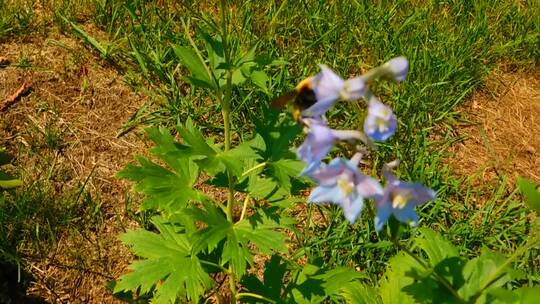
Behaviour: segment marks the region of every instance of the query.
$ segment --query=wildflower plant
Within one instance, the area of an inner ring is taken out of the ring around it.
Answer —
[[[173,135],[165,128],[147,129],[148,138],[156,145],[149,151],[154,159],[140,156],[137,163],[126,166],[118,175],[133,182],[135,190],[145,194],[139,210],[154,215],[145,229],[130,230],[120,237],[138,258],[129,266],[130,270],[115,282],[114,293],[125,296],[132,292],[152,298],[152,303],[203,302],[212,297],[220,303],[320,303],[326,301],[356,303],[390,303],[437,302],[444,297],[448,303],[471,302],[501,295],[512,298],[527,298],[533,290],[501,291],[503,286],[520,275],[507,266],[539,241],[537,237],[521,247],[509,258],[487,251],[477,258],[469,260],[461,256],[456,248],[433,230],[423,227],[412,232],[415,253],[399,239],[402,230],[419,222],[415,207],[435,199],[435,191],[418,183],[399,180],[392,172],[399,162],[395,161],[383,166],[380,176],[371,176],[361,170],[364,156],[375,151],[376,143],[388,140],[397,132],[398,116],[371,92],[370,83],[380,78],[398,82],[405,81],[409,65],[405,57],[397,57],[356,77],[344,79],[323,64],[318,75],[307,78],[316,102],[299,113],[299,123],[279,113],[265,111],[265,117],[254,121],[255,129],[252,135],[235,136],[231,117],[237,88],[246,87],[267,94],[272,80],[266,72],[280,63],[258,60],[255,46],[244,51],[230,31],[231,13],[222,0],[220,23],[205,19],[196,27],[193,38],[189,20],[182,22],[189,45],[170,45],[179,62],[178,70],[186,73],[177,77],[219,103],[223,123],[222,134],[213,137],[202,131],[190,118],[178,124]],[[302,225],[289,216],[290,207],[306,201],[300,190],[310,182],[315,184],[307,201],[317,205],[328,203],[340,206],[348,222],[358,222],[363,212],[368,212],[381,239],[388,239],[399,251],[390,261],[386,272],[376,285],[366,281],[366,275],[353,269],[327,266],[320,257],[310,256],[290,236]],[[363,102],[368,110],[362,130],[333,130],[324,116],[337,102]],[[331,157],[333,147],[343,140],[355,148]],[[307,134],[304,142],[295,150],[291,145],[303,129]],[[263,263],[256,263],[255,257],[263,257]],[[308,262],[297,259],[306,254]]]

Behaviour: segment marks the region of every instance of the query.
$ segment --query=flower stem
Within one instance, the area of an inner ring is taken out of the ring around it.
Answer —
[[[224,150],[226,151],[230,150],[231,146],[231,102],[232,88],[231,51],[228,39],[228,21],[226,0],[221,0],[220,4],[221,16],[221,22],[222,30],[221,32],[225,61],[227,65],[227,76],[223,99],[221,101],[222,113],[224,124]],[[234,197],[234,186],[235,188],[234,178],[230,171],[227,172],[228,180],[228,187],[227,210],[226,215],[229,222],[234,223],[234,218],[233,214],[235,202]],[[230,303],[237,303],[237,296],[236,277],[232,266],[229,262],[228,273],[229,288],[231,294]]]

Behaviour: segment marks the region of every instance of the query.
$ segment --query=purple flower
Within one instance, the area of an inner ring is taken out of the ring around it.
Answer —
[[[347,100],[355,100],[362,97],[365,89],[365,84],[363,78],[357,77],[345,81],[331,69],[324,65],[320,65],[321,71],[313,77],[308,79],[310,88],[315,92],[316,103],[301,112],[302,117],[319,117],[325,114],[328,109],[332,107],[337,100],[341,98]]]
[[[375,198],[377,213],[375,219],[375,227],[379,232],[392,214],[399,221],[416,225],[418,218],[414,208],[436,198],[436,192],[426,187],[419,183],[402,182],[389,172],[389,164],[384,168],[384,175],[387,180],[387,184],[381,196]]]
[[[383,66],[392,76],[395,80],[399,82],[404,80],[405,79],[408,72],[408,61],[405,57],[401,56],[392,59],[385,63]]]
[[[329,128],[324,121],[317,119],[304,119],[303,122],[309,127],[306,139],[298,149],[297,151],[297,155],[299,159],[307,163],[306,168],[299,175],[309,175],[320,166],[320,164],[336,142],[340,140],[359,140],[369,144],[369,141],[363,133],[353,130],[334,130]]]
[[[349,222],[354,223],[364,206],[364,199],[371,198],[382,195],[382,187],[375,179],[361,173],[358,168],[358,162],[360,157],[354,157],[350,161],[342,158],[335,158],[327,165],[316,171],[312,176],[320,185],[312,191],[307,202],[320,203],[330,202],[339,205],[343,210],[345,216]]]
[[[366,118],[364,122],[364,131],[368,137],[376,141],[385,141],[395,133],[397,126],[397,120],[395,115],[392,111],[391,108],[385,105],[381,102],[373,95],[369,92],[369,98],[368,113]]]

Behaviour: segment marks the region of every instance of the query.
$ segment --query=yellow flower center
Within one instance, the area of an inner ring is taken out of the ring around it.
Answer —
[[[384,118],[378,117],[377,116],[376,121],[377,127],[379,131],[380,132],[384,132],[388,130],[389,129],[388,126],[387,122]]]
[[[354,188],[354,184],[352,182],[346,174],[342,174],[337,180],[337,184],[343,192],[347,195],[348,195],[353,192]]]
[[[396,209],[401,209],[405,208],[411,197],[411,195],[409,194],[397,193],[399,194],[393,194],[392,197],[392,207]]]

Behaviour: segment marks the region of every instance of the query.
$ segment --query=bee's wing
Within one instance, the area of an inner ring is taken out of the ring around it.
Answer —
[[[298,92],[295,90],[293,90],[275,99],[271,102],[271,107],[277,109],[283,108],[285,105],[291,101],[297,96]]]

